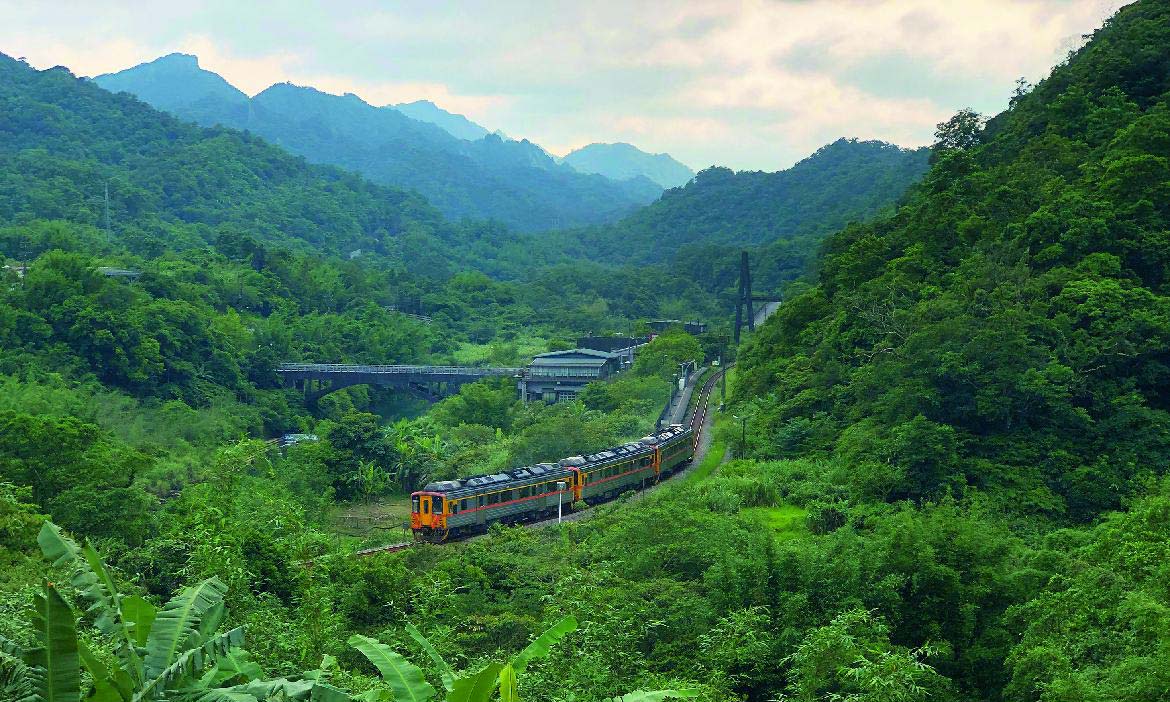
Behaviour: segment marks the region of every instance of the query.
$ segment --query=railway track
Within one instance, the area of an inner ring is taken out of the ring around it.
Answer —
[[[690,416],[689,423],[694,432],[694,446],[696,453],[694,461],[699,460],[698,451],[703,432],[710,409],[710,400],[715,386],[727,369],[721,368],[710,376],[704,383],[700,391],[700,396]],[[411,547],[416,543],[412,541],[402,542],[377,546],[356,551],[350,555],[358,558],[401,551]],[[541,527],[557,523],[557,518],[527,523],[527,527]],[[569,514],[564,517],[563,521],[574,521],[588,515],[588,510]],[[681,475],[688,471],[682,471],[676,475]],[[469,540],[482,537],[473,537]]]

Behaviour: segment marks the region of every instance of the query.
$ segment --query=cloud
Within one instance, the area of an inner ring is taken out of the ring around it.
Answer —
[[[333,94],[354,93],[373,105],[385,105],[427,99],[445,108],[477,119],[506,104],[507,97],[495,95],[468,95],[456,93],[448,85],[438,82],[403,82],[369,79],[347,74],[318,72],[299,55],[288,50],[253,56],[242,56],[226,51],[208,36],[193,35],[180,41],[179,50],[199,57],[201,67],[219,74],[249,95],[254,95],[276,82],[286,81],[315,88]]]

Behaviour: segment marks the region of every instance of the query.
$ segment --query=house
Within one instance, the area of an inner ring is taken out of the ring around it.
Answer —
[[[552,403],[573,400],[586,384],[607,378],[622,370],[621,354],[591,349],[579,348],[570,350],[551,352],[537,355],[522,373],[518,381],[518,395],[524,402],[541,401]]]

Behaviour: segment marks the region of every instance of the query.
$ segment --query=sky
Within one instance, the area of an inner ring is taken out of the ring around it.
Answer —
[[[353,0],[251,3],[223,0],[65,2],[0,0],[0,51],[42,68],[63,65],[82,77],[114,72],[176,51],[198,55],[201,64],[251,95],[284,80],[334,93],[353,92],[377,106],[425,99],[515,138],[526,137],[559,155],[592,142],[629,142],[649,152],[667,152],[697,170],[711,165],[770,171],[785,168],[838,137],[885,140],[905,146],[929,145],[936,125],[966,106],[989,115],[1004,109],[1018,77],[1038,81],[1123,3],[1117,0],[692,0],[674,2],[591,0],[408,2]]]

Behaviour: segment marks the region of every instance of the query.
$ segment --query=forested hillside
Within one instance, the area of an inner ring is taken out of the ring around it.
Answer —
[[[882,142],[841,139],[823,147],[788,170],[776,172],[734,172],[726,168],[708,167],[683,187],[669,190],[656,202],[613,225],[561,233],[556,240],[572,255],[606,261],[633,261],[645,263],[672,259],[681,270],[713,290],[733,285],[738,273],[738,251],[745,247],[757,250],[758,280],[765,286],[775,286],[802,273],[823,237],[853,221],[862,221],[890,208],[925,172],[930,153],[926,149],[908,150]]]
[[[740,354],[736,401],[751,416],[748,445],[757,458],[803,458],[773,466],[779,494],[817,513],[828,538],[867,544],[898,523],[906,558],[936,562],[931,569],[906,563],[914,574],[894,586],[900,603],[891,607],[863,594],[864,606],[885,612],[896,640],[908,646],[937,645],[937,666],[966,694],[1016,700],[1164,699],[1167,689],[1167,546],[1170,530],[1166,509],[1170,460],[1170,267],[1170,4],[1141,1],[1125,8],[1037,87],[1021,85],[1008,111],[981,125],[967,113],[940,126],[936,164],[896,214],[830,236],[815,284],[791,298]],[[959,530],[946,546],[916,541],[917,529]]]
[[[449,218],[493,219],[519,231],[535,231],[612,221],[659,196],[662,187],[645,178],[612,179],[580,172],[556,162],[539,147],[525,140],[515,142],[490,133],[471,141],[454,136],[431,120],[419,121],[392,107],[373,107],[352,94],[338,96],[286,83],[274,85],[251,98],[228,84],[220,76],[199,67],[195,56],[174,54],[115,74],[99,76],[93,80],[105,89],[132,93],[155,107],[206,126],[220,125],[250,131],[315,163],[333,164],[361,174],[375,182],[418,192]]]

